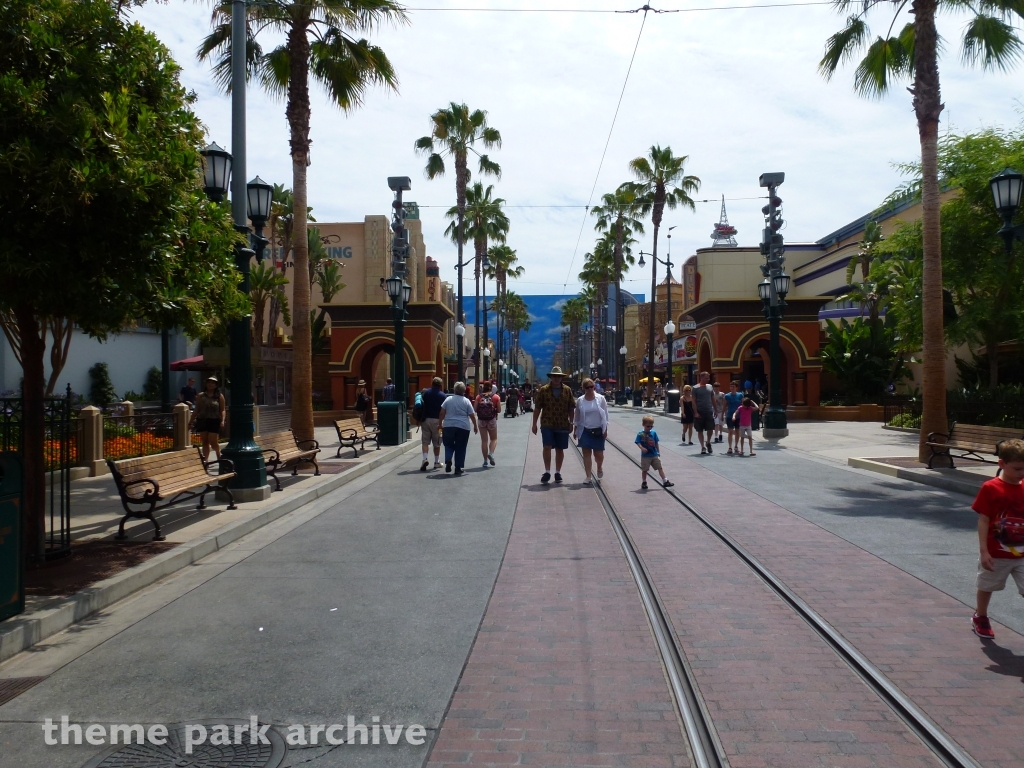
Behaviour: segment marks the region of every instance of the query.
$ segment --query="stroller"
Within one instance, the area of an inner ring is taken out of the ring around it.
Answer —
[[[519,401],[518,396],[509,395],[506,397],[504,418],[515,417],[518,415]]]
[[[522,402],[522,410],[524,413],[533,412],[532,401],[532,394],[524,394]]]

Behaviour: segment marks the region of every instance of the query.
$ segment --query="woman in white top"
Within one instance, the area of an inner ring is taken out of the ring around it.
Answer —
[[[574,418],[575,436],[583,453],[586,475],[585,485],[593,484],[592,471],[592,457],[596,460],[598,480],[603,477],[602,465],[609,420],[607,402],[604,396],[596,392],[594,381],[587,377],[583,381],[584,394],[577,399]]]
[[[442,431],[442,439],[445,449],[445,473],[451,472],[454,457],[455,475],[462,475],[471,427],[474,434],[478,431],[476,414],[472,401],[465,397],[466,386],[464,382],[456,382],[453,389],[454,394],[447,397],[441,407],[438,426]]]

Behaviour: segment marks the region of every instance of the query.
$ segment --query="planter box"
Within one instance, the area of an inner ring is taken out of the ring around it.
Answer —
[[[884,410],[882,406],[875,404],[863,404],[855,406],[787,406],[787,419],[800,420],[873,422],[882,422]]]

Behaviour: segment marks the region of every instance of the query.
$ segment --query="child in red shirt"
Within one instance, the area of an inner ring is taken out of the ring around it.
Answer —
[[[977,608],[972,620],[973,630],[979,637],[991,639],[994,635],[987,613],[992,592],[1003,590],[1011,574],[1019,592],[1024,597],[1024,481],[1024,440],[1012,439],[1001,442],[997,447],[998,464],[1002,471],[1001,475],[984,483],[971,507],[979,514],[978,527],[980,554],[977,581]]]

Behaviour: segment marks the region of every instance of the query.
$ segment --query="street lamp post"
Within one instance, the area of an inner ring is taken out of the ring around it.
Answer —
[[[766,439],[777,439],[788,435],[786,413],[782,401],[780,326],[791,277],[784,272],[784,238],[779,232],[783,224],[781,216],[781,199],[777,197],[777,187],[784,182],[784,172],[761,174],[759,181],[760,187],[768,189],[768,204],[762,209],[765,219],[761,252],[767,261],[761,268],[764,279],[758,286],[759,296],[762,300],[764,317],[769,321],[770,335],[770,383],[769,406],[765,414],[763,434]]]
[[[251,315],[229,322],[230,388],[231,399],[229,443],[221,455],[232,462],[235,475],[228,483],[235,501],[254,501],[269,498],[271,490],[267,481],[263,455],[254,439],[251,352]],[[244,79],[240,88],[242,92],[241,131],[238,122],[237,96],[233,94],[233,142],[241,151],[241,161],[215,144],[208,146],[202,153],[204,160],[204,191],[213,202],[220,202],[227,195],[230,177],[232,211],[236,230],[246,233],[253,240],[248,224],[249,217],[261,228],[269,216],[269,196],[265,200],[258,194],[251,201],[248,186],[244,181]],[[236,267],[241,275],[240,290],[247,295],[249,290],[250,261],[256,252],[250,248],[236,247]],[[261,234],[254,241],[262,254]]]
[[[411,298],[411,288],[406,281],[409,234],[404,224],[405,214],[402,197],[404,191],[411,190],[411,180],[407,177],[388,177],[388,186],[394,193],[392,225],[393,236],[392,245],[392,274],[386,281],[388,293],[392,301],[394,324],[395,349],[393,370],[396,389],[396,398],[401,404],[401,415],[406,412],[408,398],[408,378],[405,367],[404,342],[404,327],[406,319],[406,308]],[[404,438],[404,419],[400,416],[400,432]]]
[[[652,256],[652,267],[655,272],[658,263],[664,264],[666,268],[667,316],[669,321],[664,327],[667,340],[667,359],[666,391],[671,385],[671,364],[672,352],[671,347],[672,341],[668,327],[672,327],[671,333],[675,332],[675,326],[671,319],[671,268],[675,265],[671,261],[671,231],[675,226],[668,229],[668,254],[664,260],[653,253],[640,252],[640,259],[638,264],[641,268],[645,266],[644,255]],[[654,348],[654,327],[656,303],[656,293],[652,292],[651,303],[651,325],[649,347],[648,383],[653,392]],[[654,401],[649,399],[647,403],[648,407],[654,406]],[[652,281],[652,291],[656,289],[656,283]]]
[[[625,360],[628,349],[624,343],[618,350],[619,364],[618,366],[620,379],[617,385],[616,404],[620,405],[624,405],[628,404],[627,398],[625,392]]]
[[[1003,225],[998,232],[1003,239],[1007,254],[1011,253],[1014,240],[1024,241],[1024,224],[1013,226],[1013,220],[1021,202],[1022,188],[1024,184],[1024,176],[1008,167],[989,181],[995,205],[1003,220]]]

